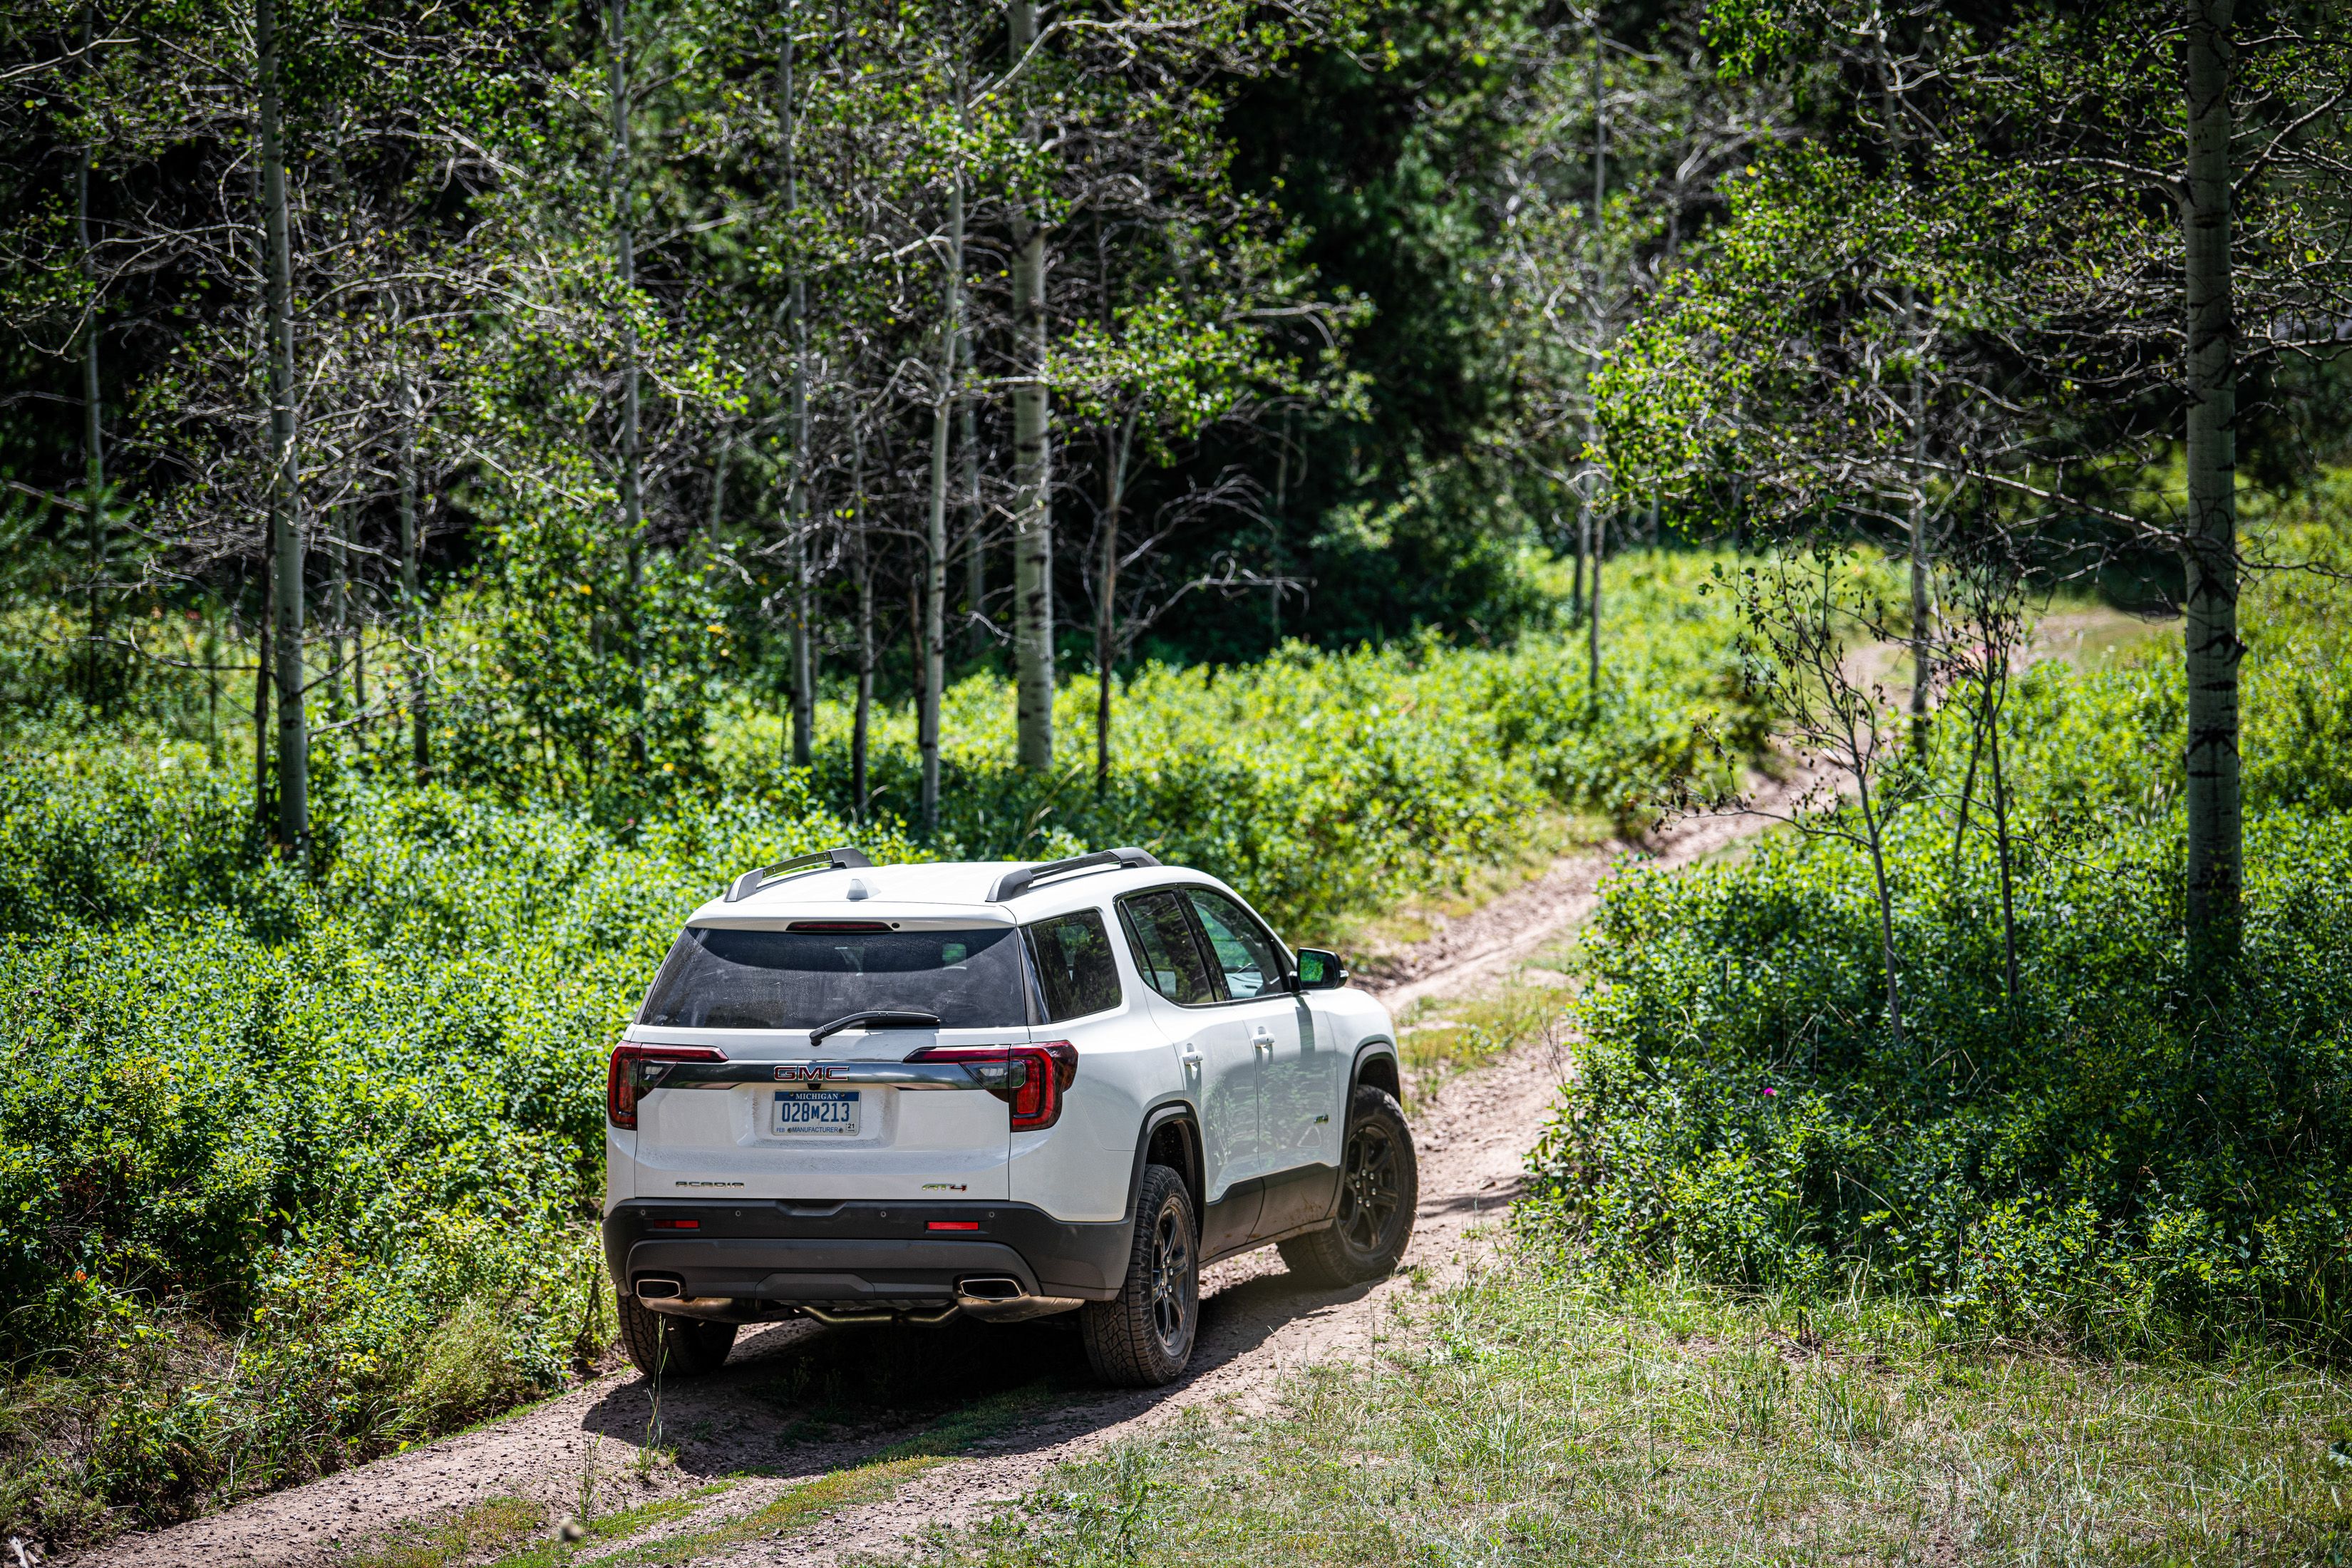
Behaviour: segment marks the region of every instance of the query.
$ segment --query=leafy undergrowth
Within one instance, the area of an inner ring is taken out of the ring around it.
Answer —
[[[1117,683],[1111,783],[1097,793],[1092,760],[1097,684],[1079,674],[1060,689],[1055,714],[1058,768],[1040,775],[1014,766],[1011,683],[984,675],[956,684],[943,703],[942,826],[961,858],[1031,858],[1129,842],[1232,880],[1285,931],[1328,936],[1423,893],[1443,897],[1559,835],[1562,818],[1586,813],[1623,826],[1646,826],[1687,789],[1716,789],[1765,739],[1742,676],[1730,604],[1703,592],[1719,552],[1634,552],[1612,562],[1606,664],[1595,704],[1581,637],[1534,634],[1508,650],[1452,647],[1436,640],[1333,654],[1294,643],[1261,664],[1238,668],[1150,667]],[[713,734],[716,773],[728,789],[749,794],[764,786],[783,742],[771,703],[741,705]],[[871,786],[877,813],[914,819],[919,778],[911,713],[886,709],[876,715]],[[847,811],[849,713],[830,702],[820,710],[814,784],[819,798]]]
[[[1833,1294],[1853,1279],[1931,1299],[1940,1311],[1986,1331],[2126,1352],[2169,1344],[2222,1344],[2252,1329],[2342,1352],[2352,1270],[2352,637],[2324,586],[2288,582],[2250,598],[2245,760],[2248,877],[2243,961],[2223,984],[2192,974],[2182,939],[2179,676],[2168,649],[2133,654],[2084,674],[2042,665],[2011,700],[2002,733],[2012,817],[2018,993],[2007,999],[1999,859],[1981,775],[1966,832],[1958,816],[1971,759],[1966,727],[1948,718],[1928,767],[1883,781],[1903,1029],[1889,1018],[1867,852],[1838,836],[1779,836],[1735,865],[1621,879],[1602,903],[1586,942],[1580,1068],[1535,1159],[1541,1197],[1528,1223],[1565,1238],[1579,1266],[1617,1279],[1667,1267],[1749,1289]]]
[[[1148,1437],[1063,1469],[984,1527],[932,1542],[930,1568],[1076,1568],[1083,1564],[1808,1563],[2320,1563],[2352,1550],[2347,1385],[2332,1374],[2259,1350],[2197,1366],[2084,1361],[1961,1342],[1937,1313],[1887,1299],[1745,1299],[1655,1282],[1618,1293],[1579,1286],[1563,1272],[1517,1266],[1409,1304],[1374,1366],[1317,1368],[1290,1384],[1281,1409],[1262,1420],[1194,1414]]]
[[[496,806],[447,791],[348,788],[326,800],[317,876],[299,877],[247,842],[241,785],[185,748],[0,776],[0,1348],[12,1370],[0,1390],[0,1526],[55,1545],[182,1518],[476,1421],[545,1392],[605,1355],[612,1320],[592,1222],[602,1191],[602,1059],[685,912],[740,867],[847,836],[805,802],[772,814],[736,808],[642,828],[633,843],[563,815]]]

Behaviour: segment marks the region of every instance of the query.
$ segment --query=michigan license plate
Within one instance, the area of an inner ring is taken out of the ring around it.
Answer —
[[[860,1094],[856,1091],[809,1090],[776,1090],[773,1095],[772,1131],[779,1136],[827,1135],[856,1137],[860,1131]]]

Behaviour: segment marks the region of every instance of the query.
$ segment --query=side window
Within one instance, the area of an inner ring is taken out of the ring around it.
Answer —
[[[1287,968],[1280,951],[1255,921],[1231,900],[1208,889],[1194,889],[1187,890],[1223,978],[1226,997],[1234,1000],[1254,998],[1276,990]]]
[[[1180,897],[1171,890],[1123,899],[1118,907],[1137,965],[1148,984],[1164,997],[1185,1005],[1197,1005],[1215,1001],[1204,963]]]
[[[1040,921],[1025,928],[1045,1001],[1045,1022],[1057,1023],[1113,1008],[1121,1002],[1121,989],[1109,941],[1101,914],[1089,909]]]

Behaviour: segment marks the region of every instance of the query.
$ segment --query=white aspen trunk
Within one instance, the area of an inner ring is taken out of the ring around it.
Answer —
[[[1606,515],[1597,506],[1592,512],[1591,575],[1587,610],[1589,700],[1596,715],[1600,708],[1602,665],[1602,565],[1606,546]]]
[[[611,190],[616,279],[623,292],[621,391],[621,427],[619,433],[619,496],[625,584],[620,628],[629,675],[624,697],[632,725],[628,744],[632,762],[641,767],[646,760],[643,662],[639,613],[642,581],[643,516],[639,348],[629,296],[635,286],[634,238],[630,210],[633,184],[625,0],[608,0],[608,85],[612,143]]]
[[[943,287],[943,336],[940,375],[933,407],[919,637],[919,680],[918,733],[921,773],[919,816],[925,836],[936,835],[939,819],[940,710],[944,676],[948,497],[951,411],[958,398],[958,365],[961,351],[965,209],[962,174],[959,166],[950,180],[949,251]],[[960,111],[962,90],[959,75],[958,92]]]
[[[399,623],[407,643],[406,666],[413,769],[417,782],[424,783],[430,774],[429,721],[426,707],[424,619],[419,581],[419,477],[416,458],[416,425],[421,416],[414,384],[404,385],[400,445],[398,510],[401,604]]]
[[[2188,408],[2186,447],[2189,521],[2185,648],[2187,673],[2187,924],[2191,951],[2204,965],[2225,961],[2237,952],[2242,864],[2238,678],[2243,647],[2238,633],[2234,426],[2237,384],[2232,268],[2231,106],[2232,0],[2188,0],[2186,22],[2188,110],[2186,201],[2184,205]]]
[[[100,383],[100,302],[94,295],[79,344],[83,390],[86,527],[89,575],[88,616],[89,644],[86,700],[95,709],[102,700],[101,648],[104,634],[103,583],[107,567],[103,408]],[[76,234],[83,265],[95,292],[97,273],[90,224],[90,179],[93,150],[87,145],[78,148],[76,163]],[[81,32],[84,74],[89,71],[94,25],[92,7],[84,5]]]
[[[1098,686],[1096,721],[1096,786],[1098,793],[1108,789],[1111,762],[1110,741],[1115,667],[1117,660],[1117,594],[1124,490],[1136,414],[1130,410],[1111,439],[1108,457],[1096,633],[1096,658]]]
[[[967,639],[969,656],[976,660],[987,651],[989,637],[983,616],[986,590],[986,551],[980,484],[980,454],[974,398],[968,394],[959,400],[957,439],[961,449],[961,479],[967,542],[965,589],[970,619]],[[970,333],[966,333],[960,368],[968,381],[974,361]]]
[[[1909,703],[1911,743],[1916,758],[1925,761],[1934,671],[1932,612],[1930,604],[1926,532],[1925,460],[1927,442],[1925,395],[1925,342],[1918,317],[1916,284],[1906,280],[1900,291],[1903,337],[1910,357],[1908,393],[1911,464],[1906,485],[1906,530],[1911,625],[1910,644],[1913,677]],[[1871,27],[1876,47],[1883,116],[1898,170],[1904,166],[1906,138],[1895,87],[1895,66],[1883,12],[1874,10]]]
[[[1014,576],[1014,654],[1017,697],[1017,761],[1023,768],[1039,773],[1050,769],[1054,756],[1053,708],[1055,679],[1052,487],[1044,227],[1024,210],[1014,221],[1013,282],[1016,353],[1021,367],[1013,386],[1015,497]],[[1012,53],[1017,61],[1036,43],[1036,0],[1011,0],[1010,12]],[[1040,126],[1033,112],[1028,132],[1033,144],[1041,140]]]
[[[280,65],[275,0],[257,0],[255,17],[260,97],[259,146],[266,226],[265,302],[269,422],[269,515],[272,549],[277,726],[277,826],[282,852],[290,861],[307,862],[310,838],[304,647],[303,547],[299,517],[290,271],[290,240],[280,95]]]
[[[865,514],[865,473],[863,442],[854,410],[852,416],[853,465],[851,515],[848,521],[856,531],[856,551],[857,640],[856,686],[851,752],[852,820],[861,825],[865,822],[868,799],[868,763],[875,658],[872,542]]]
[[[792,691],[790,695],[790,746],[792,765],[805,767],[813,762],[814,671],[807,563],[808,548],[809,381],[805,280],[796,257],[790,288],[789,312],[793,347],[791,475],[787,493],[787,555],[791,576],[788,616]],[[787,6],[780,67],[783,201],[788,215],[798,211],[795,67],[797,2]]]
[[[329,667],[324,683],[329,713],[340,717],[346,711],[342,695],[342,674],[347,655],[346,641],[348,606],[348,550],[344,533],[349,515],[340,505],[332,510],[328,542],[329,566],[327,615],[329,650]]]
[[[1587,451],[1597,450],[1597,411],[1591,405],[1591,379],[1599,374],[1601,348],[1608,323],[1606,239],[1604,231],[1607,132],[1603,37],[1595,8],[1591,87],[1595,118],[1592,212],[1595,261],[1593,353],[1588,369]],[[1586,603],[1589,665],[1587,701],[1597,718],[1601,700],[1601,580],[1606,519],[1601,510],[1603,476],[1596,465],[1586,501],[1586,533],[1591,557],[1591,574]]]

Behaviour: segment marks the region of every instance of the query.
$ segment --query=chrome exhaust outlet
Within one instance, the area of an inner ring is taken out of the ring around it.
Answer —
[[[995,1322],[1013,1322],[1073,1310],[1084,1304],[1080,1299],[1030,1294],[1019,1279],[1004,1276],[971,1276],[956,1282],[954,1301],[962,1313],[978,1321]]]
[[[675,1278],[656,1276],[643,1276],[635,1281],[635,1293],[639,1300],[648,1303],[684,1298],[683,1281]]]

